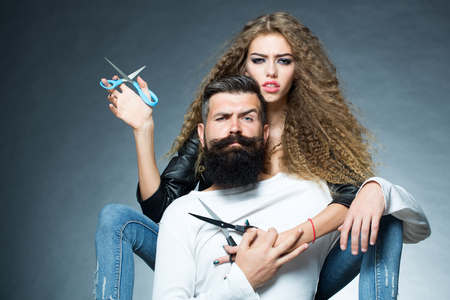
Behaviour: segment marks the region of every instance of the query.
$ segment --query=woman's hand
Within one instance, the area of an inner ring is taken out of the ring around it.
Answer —
[[[142,129],[148,129],[148,127],[153,125],[152,112],[152,108],[145,103],[135,92],[123,83],[117,87],[121,90],[114,89],[108,90],[109,93],[108,100],[112,103],[108,106],[115,116],[123,120],[124,122],[132,127],[134,131],[138,131]],[[151,97],[146,83],[139,75],[137,78],[137,82],[142,90],[149,98]],[[104,86],[111,86],[103,77],[102,82]],[[113,80],[119,79],[118,76],[114,76]]]
[[[368,248],[369,234],[370,232],[370,245],[374,245],[376,241],[379,227],[379,223],[385,208],[385,201],[381,186],[376,181],[372,181],[365,184],[353,201],[348,212],[345,220],[343,224],[339,229],[341,232],[340,246],[343,251],[347,248],[348,235],[351,229],[351,249],[353,255],[357,255],[359,247],[359,239],[361,235],[361,251],[366,252]]]
[[[295,258],[308,248],[308,244],[304,244],[289,252],[291,248],[297,241],[300,237],[302,233],[300,230],[290,236],[278,246],[274,247],[278,235],[276,229],[270,228],[264,241],[255,247],[251,247],[251,245],[257,235],[257,230],[253,228],[245,233],[241,242],[237,248],[236,260],[235,262],[245,275],[247,279],[254,289],[261,286],[273,277],[281,266]]]

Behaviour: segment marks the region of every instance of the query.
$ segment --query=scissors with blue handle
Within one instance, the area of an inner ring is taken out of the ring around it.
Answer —
[[[140,88],[138,83],[132,80],[132,79],[140,73],[145,67],[145,66],[136,71],[129,75],[127,75],[124,73],[110,61],[105,57],[105,58],[116,70],[123,78],[124,79],[112,80],[107,80],[110,85],[111,83],[111,86],[104,86],[102,82],[100,80],[100,85],[104,88],[110,90],[108,89],[113,89],[115,88],[124,82],[128,82],[133,84],[133,85],[137,90],[141,98],[147,105],[151,106],[155,106],[158,102],[158,98],[150,89],[149,92],[153,101],[150,100]]]
[[[199,199],[198,199],[208,212],[214,219],[209,218],[191,213],[188,213],[191,215],[201,220],[214,225],[219,226],[222,231],[224,234],[228,243],[228,245],[233,246],[237,246],[237,244],[229,233],[228,229],[233,229],[241,233],[245,233],[248,228],[255,228],[255,226],[251,226],[248,224],[244,226],[245,225],[235,225],[228,223],[222,221],[204,202]]]

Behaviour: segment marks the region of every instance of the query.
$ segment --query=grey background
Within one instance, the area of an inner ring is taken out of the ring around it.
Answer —
[[[348,98],[365,112],[366,123],[377,135],[384,146],[377,153],[384,165],[378,170],[381,176],[407,189],[419,202],[430,220],[433,232],[430,238],[418,244],[404,246],[400,278],[400,299],[444,299],[449,279],[448,273],[450,240],[448,236],[450,204],[447,199],[449,159],[447,148],[449,144],[449,54],[450,2],[443,0],[381,1],[165,1],[1,1],[0,11],[1,71],[1,196],[0,299],[92,299],[95,265],[94,238],[99,210],[108,203],[123,203],[138,208],[134,195],[137,179],[135,146],[131,129],[110,113],[105,91],[98,84],[100,78],[116,74],[103,58],[107,57],[128,73],[147,65],[142,74],[160,100],[154,111],[156,127],[156,150],[158,158],[168,151],[181,126],[183,116],[197,86],[208,67],[202,65],[220,45],[237,33],[246,22],[263,13],[287,11],[306,24],[324,43],[336,65],[344,82]],[[151,299],[153,272],[138,260],[135,299]],[[354,282],[334,299],[356,299],[357,287]]]

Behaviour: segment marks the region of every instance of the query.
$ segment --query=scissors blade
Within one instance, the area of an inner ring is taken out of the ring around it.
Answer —
[[[219,220],[213,219],[206,217],[198,215],[192,213],[188,213],[191,215],[205,222],[218,226],[222,228],[234,228],[235,226],[221,221]]]
[[[132,82],[132,80],[123,72],[110,61],[105,57],[105,58],[116,70],[123,78],[124,79],[128,80],[128,81]]]
[[[213,218],[221,222],[223,222],[219,217],[219,216],[214,213],[199,197],[198,199],[199,201]],[[228,229],[221,227],[220,227],[228,242],[231,246],[235,246],[236,244],[229,233]]]
[[[132,73],[128,75],[128,78],[132,80],[133,78],[134,80],[134,77],[138,75],[146,66],[143,66],[143,67]]]

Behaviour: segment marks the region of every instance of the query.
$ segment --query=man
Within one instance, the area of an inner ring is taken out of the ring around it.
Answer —
[[[205,152],[206,172],[214,185],[202,192],[193,191],[180,201],[175,201],[166,211],[160,224],[158,243],[153,299],[313,299],[321,267],[338,234],[333,233],[319,239],[305,252],[307,245],[303,245],[286,255],[282,255],[299,237],[300,233],[295,234],[277,247],[273,247],[277,232],[267,226],[276,226],[281,232],[290,229],[324,209],[331,200],[326,184],[292,179],[281,173],[271,177],[261,172],[264,160],[264,145],[270,131],[265,123],[265,102],[260,93],[259,87],[253,79],[243,76],[232,76],[210,83],[205,89],[202,109],[203,123],[198,126],[199,137]],[[270,232],[257,253],[249,247],[256,234],[255,229],[242,237],[231,230],[233,237],[240,245],[235,264],[212,265],[213,260],[225,253],[222,247],[226,242],[220,229],[190,216],[187,212],[209,216],[197,198],[202,200],[226,222],[243,224],[248,217],[255,226]],[[291,260],[269,281],[281,265]]]

